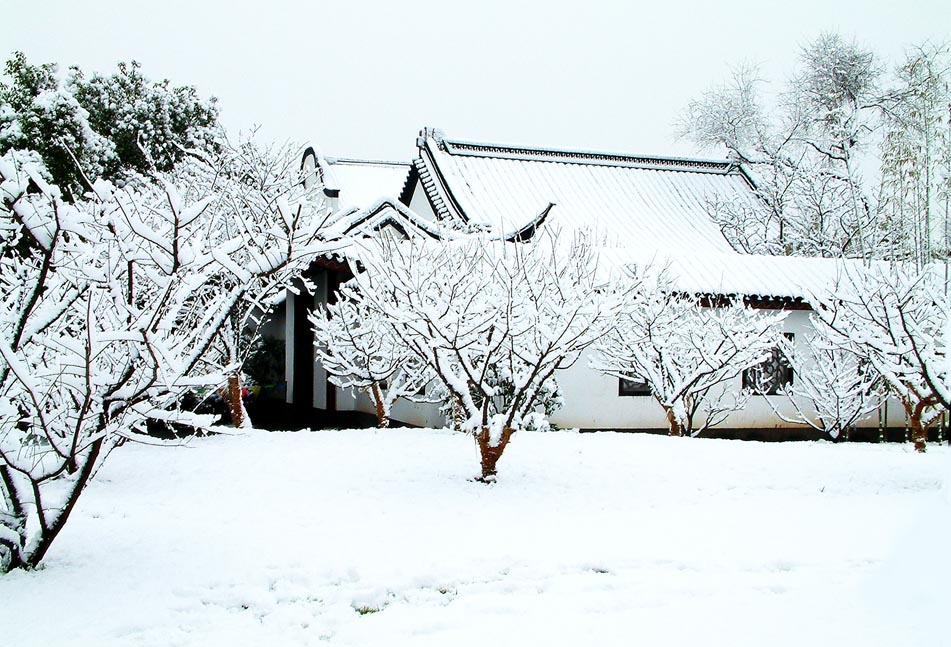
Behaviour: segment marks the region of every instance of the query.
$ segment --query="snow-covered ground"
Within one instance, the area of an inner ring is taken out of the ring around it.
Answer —
[[[127,444],[111,456],[40,570],[0,576],[0,644],[20,647],[138,645],[156,646],[439,645],[652,645],[929,646],[951,644],[946,608],[951,581],[951,503],[943,489],[951,457],[948,447],[933,447],[924,456],[898,445],[764,444],[620,434],[518,434],[500,463],[500,481],[490,487],[466,480],[477,472],[477,452],[470,438],[444,431],[390,430],[250,434],[196,439],[176,449]]]

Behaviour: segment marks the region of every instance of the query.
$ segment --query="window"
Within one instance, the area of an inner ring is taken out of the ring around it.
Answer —
[[[778,395],[783,388],[793,385],[794,376],[793,371],[782,351],[778,347],[772,349],[770,357],[760,364],[745,370],[742,375],[742,385],[744,390],[750,390],[763,395]],[[784,333],[785,338],[792,344],[794,340],[794,333]]]
[[[651,391],[649,386],[644,379],[633,377],[630,379],[619,378],[619,382],[618,393],[619,397],[632,396],[640,396],[651,395]]]

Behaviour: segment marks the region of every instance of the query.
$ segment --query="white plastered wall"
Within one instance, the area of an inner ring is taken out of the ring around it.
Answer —
[[[312,351],[312,360],[314,368],[313,385],[313,408],[320,409],[326,409],[327,405],[327,372],[317,360],[316,355],[316,347]],[[315,308],[319,307],[327,303],[328,295],[328,279],[326,271],[319,271],[314,278],[315,289],[311,306],[311,312]]]
[[[421,427],[441,428],[446,424],[444,416],[440,413],[438,405],[430,404],[421,404],[400,400],[393,407],[391,411],[391,418],[402,422]],[[340,411],[359,411],[376,416],[375,406],[367,393],[361,390],[343,389],[337,387],[337,406]]]
[[[589,368],[587,356],[582,356],[574,366],[558,375],[559,382],[565,405],[550,418],[552,422],[562,427],[576,427],[584,429],[666,429],[668,425],[663,410],[652,396],[618,396],[618,379],[601,374]],[[804,427],[783,422],[774,412],[767,397],[780,412],[791,414],[791,406],[784,396],[752,396],[744,409],[731,414],[719,427],[726,429],[765,429],[785,427]],[[807,335],[812,329],[808,311],[790,311],[783,324],[783,331],[794,333],[796,346],[807,343]],[[904,414],[898,402],[890,399],[888,410],[888,426],[897,427],[904,425]],[[874,413],[859,425],[865,427],[876,427],[879,423],[879,417]],[[728,387],[738,392],[741,388],[741,378],[737,377]]]

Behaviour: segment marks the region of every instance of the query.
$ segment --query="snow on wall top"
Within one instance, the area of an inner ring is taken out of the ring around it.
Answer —
[[[418,141],[420,156],[415,162],[421,183],[438,217],[482,224],[498,231],[514,231],[523,227],[554,203],[546,223],[567,231],[589,227],[619,248],[736,254],[708,216],[709,205],[715,201],[741,201],[753,209],[759,206],[741,169],[732,162],[663,157],[647,157],[580,151],[527,148],[449,140],[438,131],[424,129]]]
[[[382,198],[396,198],[401,194],[411,168],[409,163],[338,158],[328,158],[333,176],[340,191],[339,197],[341,205],[365,208],[377,202]]]
[[[811,297],[831,290],[862,266],[861,260],[804,257],[754,255],[734,253],[670,253],[640,249],[601,248],[600,255],[609,267],[630,266],[655,270],[666,269],[676,289],[689,293],[802,300],[809,302]]]

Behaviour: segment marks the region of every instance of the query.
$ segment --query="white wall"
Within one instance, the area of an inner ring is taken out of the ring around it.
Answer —
[[[421,427],[443,428],[446,424],[444,416],[440,413],[438,405],[432,404],[421,404],[400,400],[394,406],[391,412],[391,418],[402,422]],[[337,400],[338,410],[345,411],[359,411],[376,416],[375,406],[366,392],[347,389],[337,387]]]
[[[327,372],[317,360],[316,347],[311,349],[314,370],[313,381],[313,394],[312,407],[320,409],[327,409]],[[310,306],[311,311],[327,302],[328,296],[328,279],[326,271],[319,271],[314,278],[315,290]]]
[[[435,214],[426,195],[422,185],[418,180],[410,203],[409,208],[419,216],[428,220],[435,220]]]
[[[552,422],[563,427],[576,427],[584,429],[666,429],[668,425],[664,412],[653,396],[618,396],[618,378],[606,376],[589,368],[587,356],[582,356],[574,366],[558,375],[558,379],[564,399],[564,406],[551,417]],[[774,412],[767,399],[780,411],[791,415],[792,407],[784,396],[752,396],[744,410],[732,413],[719,428],[752,429],[765,429],[786,427],[803,428],[803,426],[784,423]],[[784,322],[782,331],[794,333],[796,346],[807,343],[806,336],[812,328],[808,311],[791,311]],[[904,414],[899,403],[891,399],[888,408],[888,426],[900,427],[904,422]],[[874,414],[859,425],[865,427],[874,427],[879,424],[878,417]],[[741,378],[736,378],[729,386],[737,392],[741,389]]]
[[[285,340],[285,379],[286,383],[285,400],[288,403],[293,403],[294,393],[294,356],[295,322],[296,301],[295,296],[290,290],[285,290],[284,310],[285,316],[284,320]]]
[[[557,375],[564,401],[564,406],[551,416],[551,422],[563,428],[599,429],[651,429],[666,430],[668,426],[664,411],[652,396],[618,396],[618,378],[606,376],[588,367],[588,356],[582,356],[573,367]],[[775,414],[767,399],[782,412],[793,412],[785,396],[753,396],[743,410],[731,414],[718,428],[725,429],[805,428],[804,426],[785,423]],[[392,418],[411,424],[426,427],[442,427],[447,423],[436,405],[418,404],[400,401],[393,407]],[[353,410],[375,415],[375,407],[366,393],[337,388],[337,404],[339,411]],[[805,344],[807,335],[811,328],[808,311],[791,311],[784,322],[783,331],[795,334],[795,345]],[[901,427],[904,423],[904,413],[899,403],[892,398],[888,407],[888,426]],[[873,415],[859,425],[863,427],[876,427],[879,423],[878,415]],[[728,386],[738,392],[741,387],[741,377]]]

